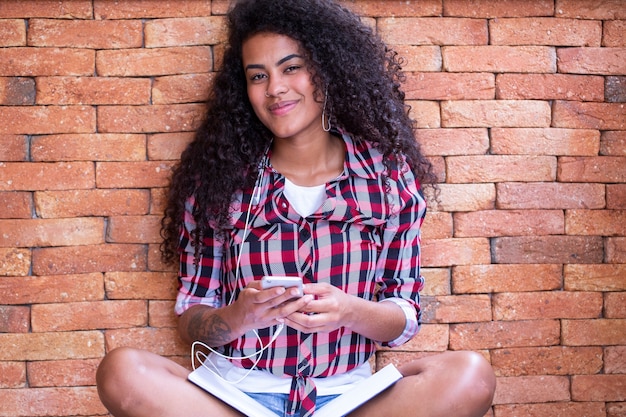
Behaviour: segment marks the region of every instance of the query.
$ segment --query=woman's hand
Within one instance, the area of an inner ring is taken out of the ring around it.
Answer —
[[[305,296],[314,297],[314,300],[309,302],[305,307],[294,312],[285,318],[285,323],[289,326],[306,333],[323,332],[329,332],[337,329],[341,327],[351,327],[350,318],[354,316],[353,304],[358,298],[347,294],[342,290],[327,283],[318,283],[316,284],[306,284],[304,287]]]
[[[235,316],[239,317],[242,328],[242,333],[252,329],[264,328],[283,323],[285,318],[297,311],[305,309],[307,305],[314,297],[310,295],[308,296],[302,296],[297,288],[290,288],[278,287],[266,289],[261,289],[260,281],[254,281],[241,291],[235,303],[230,306]]]

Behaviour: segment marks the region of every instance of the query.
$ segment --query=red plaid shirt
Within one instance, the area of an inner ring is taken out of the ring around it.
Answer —
[[[386,173],[382,154],[365,141],[355,142],[348,135],[343,135],[347,151],[344,171],[340,176],[326,184],[326,200],[315,213],[303,219],[291,206],[284,195],[285,177],[271,167],[268,154],[264,159],[262,174],[255,190],[247,189],[239,192],[232,207],[232,225],[227,242],[222,242],[209,235],[204,238],[199,267],[194,266],[194,250],[189,232],[196,227],[192,215],[193,199],[189,200],[180,242],[180,286],[175,311],[180,315],[192,305],[203,304],[218,308],[236,297],[241,288],[265,275],[301,276],[305,283],[328,282],[350,294],[369,300],[395,302],[403,308],[407,319],[404,333],[394,341],[386,341],[385,345],[396,346],[407,341],[418,331],[420,314],[419,293],[423,286],[423,279],[420,275],[420,228],[427,208],[418,183],[407,165]],[[291,397],[298,397],[296,391],[309,383],[309,377],[324,377],[348,371],[364,363],[375,352],[375,342],[345,328],[326,333],[303,334],[287,326],[273,345],[263,353],[256,367],[280,375],[294,377]],[[259,350],[257,336],[251,331],[223,347],[224,353],[233,356],[246,356]],[[275,329],[267,328],[257,330],[264,344],[268,343]],[[234,361],[237,366],[252,367],[253,360]],[[235,270],[240,252],[239,279],[235,282]],[[387,184],[381,175],[387,173]]]

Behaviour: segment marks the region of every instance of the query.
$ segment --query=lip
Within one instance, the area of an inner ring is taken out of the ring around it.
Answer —
[[[280,116],[285,114],[292,110],[297,104],[297,100],[290,100],[288,101],[281,101],[273,104],[268,107],[269,111],[276,116]]]

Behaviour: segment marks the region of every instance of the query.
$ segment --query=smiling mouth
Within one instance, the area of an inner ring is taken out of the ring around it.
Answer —
[[[296,106],[297,102],[298,101],[292,100],[294,101],[283,101],[273,104],[269,107],[270,112],[273,114],[278,115],[282,115],[290,111],[290,110]]]

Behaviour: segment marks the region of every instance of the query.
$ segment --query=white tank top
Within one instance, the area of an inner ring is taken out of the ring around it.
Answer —
[[[295,210],[299,214],[303,217],[306,217],[314,213],[322,204],[326,198],[326,184],[309,187],[296,185],[286,178],[285,179],[285,184],[284,195]]]

